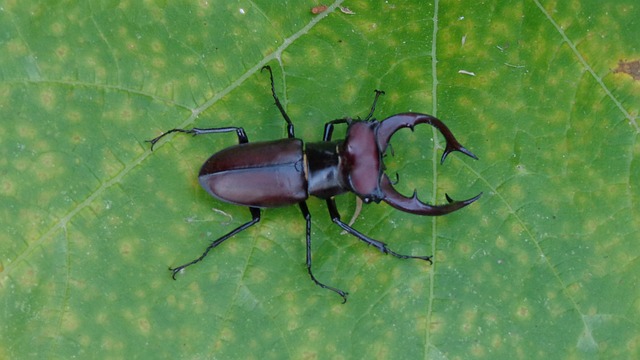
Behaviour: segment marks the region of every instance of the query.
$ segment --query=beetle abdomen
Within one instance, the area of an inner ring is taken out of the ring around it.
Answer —
[[[275,207],[295,204],[308,198],[307,187],[304,170],[302,141],[298,139],[284,139],[268,142],[246,143],[227,148],[211,156],[202,166],[199,176],[200,183],[205,190],[214,197],[226,202],[234,204],[261,208],[266,207]]]

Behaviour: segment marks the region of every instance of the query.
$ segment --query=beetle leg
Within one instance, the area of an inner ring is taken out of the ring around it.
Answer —
[[[172,278],[176,280],[175,275],[185,268],[201,261],[206,257],[211,250],[219,245],[223,242],[231,237],[255,224],[260,221],[261,214],[259,208],[250,207],[249,209],[252,215],[252,220],[240,226],[223,236],[212,242],[204,251],[201,256],[195,259],[190,262],[174,268],[168,268],[172,273]]]
[[[352,119],[350,118],[341,118],[343,119],[338,119],[327,122],[324,129],[323,141],[327,142],[331,140],[332,135],[333,131],[333,126],[337,124],[342,124],[346,123],[347,124],[351,123]],[[376,104],[380,95],[385,94],[385,91],[375,90],[376,95],[375,96],[374,101],[371,107],[370,112],[364,120],[365,122],[371,119],[375,110]]]
[[[385,94],[385,92],[380,90],[375,89],[375,97],[373,103],[371,107],[370,112],[366,118],[365,117],[364,121],[367,121],[371,119],[374,113],[377,101],[378,101],[379,96]]]
[[[312,272],[311,242],[311,216],[307,206],[305,202],[300,202],[299,205],[302,213],[306,221],[306,263],[309,275],[315,284],[325,289],[331,290],[339,295],[343,298],[343,304],[346,303],[348,293],[341,290],[324,284],[318,281],[315,277]]]
[[[264,65],[261,70],[267,69],[269,72],[271,85],[272,95],[275,101],[275,104],[281,113],[283,117],[287,124],[288,138],[295,138],[294,131],[294,126],[292,122],[281,104],[275,90],[273,76],[271,68],[269,65]]]
[[[248,143],[248,138],[243,128],[239,127],[224,127],[222,128],[194,128],[186,130],[184,129],[172,129],[153,139],[146,141],[151,143],[151,150],[160,139],[167,135],[175,132],[179,132],[193,135],[194,136],[206,134],[218,133],[233,132],[235,131],[238,138],[239,143]]]
[[[382,252],[403,259],[420,259],[432,263],[431,256],[421,256],[405,255],[397,253],[389,249],[384,242],[373,239],[365,235],[354,229],[340,220],[340,216],[334,198],[327,199],[327,204],[332,221],[342,228],[344,230],[367,244],[375,247]]]
[[[350,118],[345,118],[341,119],[336,119],[325,123],[323,139],[323,141],[327,142],[331,140],[332,136],[333,130],[334,125],[339,124],[344,124],[344,123],[348,124],[352,121],[351,120]]]

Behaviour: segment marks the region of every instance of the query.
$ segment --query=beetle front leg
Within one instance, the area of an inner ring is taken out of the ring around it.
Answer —
[[[351,123],[352,119],[348,118],[341,118],[343,119],[338,119],[325,123],[323,141],[327,142],[331,140],[334,125],[338,124],[342,124],[346,123],[347,124]],[[374,113],[379,96],[385,94],[385,92],[380,90],[375,90],[375,97],[369,113],[363,121],[369,121],[372,117]]]
[[[349,118],[345,118],[341,119],[338,119],[325,123],[323,139],[323,141],[327,142],[331,140],[332,135],[333,131],[333,126],[337,124],[342,124],[344,123],[349,124],[352,120]]]
[[[431,260],[432,256],[421,256],[405,255],[397,253],[389,249],[384,242],[373,239],[359,232],[340,220],[340,216],[334,198],[329,198],[327,202],[328,209],[332,220],[335,223],[348,233],[356,237],[369,245],[376,247],[379,250],[384,253],[390,254],[398,258],[405,259],[419,259],[427,261],[432,264]]]
[[[153,139],[146,141],[151,143],[151,150],[153,150],[154,145],[162,138],[167,135],[175,132],[179,132],[193,135],[194,136],[206,134],[218,133],[235,132],[238,138],[239,143],[248,143],[248,138],[243,128],[241,127],[224,127],[222,128],[207,128],[177,129],[172,129]]]
[[[312,272],[311,242],[311,216],[307,206],[305,202],[300,202],[299,205],[302,213],[306,221],[306,263],[309,274],[311,278],[317,285],[321,287],[335,292],[343,298],[343,304],[346,303],[348,293],[341,290],[324,284],[318,281],[315,277]]]
[[[211,250],[219,245],[223,242],[231,237],[255,224],[260,221],[261,214],[259,208],[250,207],[249,209],[252,215],[252,220],[240,226],[223,236],[212,242],[205,250],[200,257],[195,259],[190,262],[174,268],[168,268],[172,273],[172,278],[176,280],[175,275],[185,268],[201,261],[206,257]]]

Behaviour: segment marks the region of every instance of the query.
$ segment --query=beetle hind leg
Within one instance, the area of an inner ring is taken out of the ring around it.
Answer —
[[[169,134],[177,132],[183,133],[190,134],[194,136],[201,135],[217,133],[236,132],[238,139],[239,143],[248,143],[248,138],[243,128],[241,127],[224,127],[220,128],[203,128],[181,129],[174,128],[160,135],[155,138],[150,140],[145,140],[151,144],[151,151],[153,148],[160,139]]]
[[[219,245],[223,242],[231,237],[255,224],[260,221],[260,208],[249,207],[250,211],[252,215],[252,220],[240,226],[223,236],[212,242],[204,251],[201,256],[187,263],[174,268],[168,268],[172,273],[172,278],[176,281],[176,275],[184,269],[203,260],[208,254],[211,250]]]

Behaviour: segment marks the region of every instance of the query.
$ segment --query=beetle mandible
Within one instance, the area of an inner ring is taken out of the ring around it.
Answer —
[[[353,192],[366,203],[383,201],[399,210],[418,215],[440,216],[460,209],[478,200],[482,193],[463,201],[455,201],[446,195],[448,203],[443,205],[430,205],[419,200],[415,191],[411,197],[403,196],[393,188],[393,183],[385,173],[382,159],[392,135],[401,128],[413,129],[415,125],[424,123],[432,125],[441,132],[447,142],[440,163],[452,152],[457,151],[477,160],[475,155],[461,145],[443,122],[430,115],[409,112],[393,115],[382,121],[377,121],[373,117],[377,100],[384,92],[377,90],[369,113],[364,120],[347,118],[333,120],[326,123],[322,142],[306,143],[295,137],[294,126],[279,100],[275,90],[271,66],[265,66],[261,69],[269,71],[272,96],[279,111],[286,122],[288,138],[271,141],[250,143],[243,127],[172,129],[149,141],[152,149],[159,140],[170,133],[178,132],[195,135],[235,132],[238,138],[239,144],[222,150],[212,155],[204,164],[199,173],[199,183],[211,196],[225,202],[249,207],[252,219],[212,242],[198,258],[174,268],[170,268],[174,280],[178,272],[204,259],[210,251],[231,237],[259,222],[261,218],[261,209],[298,204],[306,223],[306,266],[312,281],[319,286],[337,293],[346,303],[348,293],[318,281],[312,271],[311,242],[311,216],[306,203],[309,196],[315,196],[325,200],[332,221],[353,236],[385,253],[404,259],[420,259],[432,263],[431,256],[416,256],[399,254],[389,249],[385,243],[368,237],[341,221],[334,197],[347,192]],[[345,140],[332,140],[334,125],[347,124],[347,130]]]

